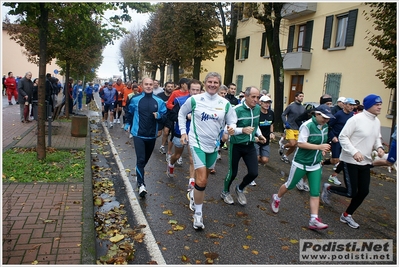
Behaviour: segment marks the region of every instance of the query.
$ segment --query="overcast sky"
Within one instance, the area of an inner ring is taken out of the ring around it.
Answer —
[[[107,45],[102,54],[103,56],[103,61],[101,66],[97,70],[97,74],[99,78],[109,78],[115,75],[122,75],[121,70],[120,72],[118,67],[119,55],[119,47],[122,39],[114,40],[114,45]],[[122,23],[123,27],[127,29],[127,30],[138,29],[142,28],[146,23],[149,17],[149,14],[139,14],[135,12],[130,13],[132,20],[130,23]],[[106,18],[116,14],[121,14],[121,11],[110,11],[105,14]],[[5,16],[9,10],[8,8],[4,8],[4,6],[1,6],[2,14],[2,21],[4,20]],[[11,21],[13,16],[10,16]]]

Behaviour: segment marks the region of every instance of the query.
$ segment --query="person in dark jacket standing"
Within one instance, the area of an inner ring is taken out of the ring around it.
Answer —
[[[136,165],[137,185],[140,197],[144,197],[147,193],[144,178],[144,169],[150,158],[154,148],[157,137],[161,135],[161,127],[160,122],[163,116],[167,111],[165,103],[162,99],[154,95],[153,94],[153,80],[149,78],[143,78],[142,85],[143,91],[142,93],[131,98],[126,116],[125,131],[131,128],[130,131],[133,136],[133,138],[137,161]]]
[[[238,99],[235,97],[236,89],[236,85],[234,83],[230,83],[228,86],[228,90],[226,95],[225,98],[229,101],[232,106],[238,105],[239,103]]]
[[[32,72],[27,72],[24,77],[19,81],[18,86],[18,100],[20,107],[20,119],[22,123],[26,123],[30,122],[29,119],[29,111],[27,116],[25,118],[24,113],[25,105],[29,105],[31,103],[33,95],[33,83],[31,80],[32,76]]]

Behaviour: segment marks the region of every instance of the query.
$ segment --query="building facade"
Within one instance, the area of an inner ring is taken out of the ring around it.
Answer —
[[[361,102],[365,96],[372,93],[380,95],[383,100],[383,108],[379,117],[382,127],[381,131],[384,142],[389,142],[392,122],[392,105],[396,103],[391,90],[387,89],[381,80],[376,76],[377,70],[382,68],[382,64],[368,51],[368,31],[375,32],[371,21],[365,19],[364,11],[369,12],[370,8],[362,2],[342,2],[330,3],[318,2],[300,3],[295,2],[286,4],[283,10],[283,18],[280,31],[280,46],[283,57],[284,79],[284,107],[293,101],[295,93],[299,91],[304,92],[304,102],[318,102],[321,95],[327,93],[331,95],[334,103],[341,96],[357,99]],[[236,60],[234,73],[235,81],[239,90],[252,85],[268,91],[272,94],[272,100],[274,93],[272,67],[265,41],[265,27],[252,18],[245,18],[238,22]]]
[[[13,72],[15,77],[24,77],[26,72],[32,72],[32,80],[39,77],[39,66],[33,63],[27,61],[27,56],[24,54],[25,48],[17,44],[14,40],[10,39],[10,37],[7,32],[3,28],[2,32],[2,36],[1,40],[2,46],[1,56],[2,60],[2,74],[7,76],[9,71]],[[63,85],[64,83],[64,77],[59,74],[60,68],[55,62],[54,58],[46,67],[46,73],[51,73],[52,75],[60,80]],[[57,72],[58,74],[54,73]]]

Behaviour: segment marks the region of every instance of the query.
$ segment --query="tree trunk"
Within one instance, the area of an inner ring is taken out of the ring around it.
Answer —
[[[48,10],[45,6],[45,3],[40,3],[39,31],[40,40],[39,49],[39,79],[38,102],[38,124],[37,145],[36,149],[37,155],[37,160],[42,160],[46,158],[45,128],[45,110],[46,106],[45,101],[45,93],[46,71],[46,60],[47,56],[46,52],[47,48],[48,16]]]
[[[178,83],[180,79],[179,71],[180,63],[178,60],[174,60],[172,61],[173,71],[173,81],[174,83]]]
[[[224,34],[223,39],[226,46],[225,66],[224,71],[224,85],[228,86],[227,85],[233,82],[233,78],[235,59],[236,38],[237,32],[237,28],[238,20],[237,11],[235,3],[231,3],[231,18],[229,31],[226,35],[227,27],[224,22],[224,27],[223,32]],[[223,9],[222,8],[221,4],[219,4],[219,10]]]
[[[64,87],[65,103],[64,111],[65,111],[66,116],[67,120],[71,114],[69,114],[69,107],[70,103],[69,93],[70,95],[69,86],[70,68],[70,64],[68,60],[66,62],[66,82]]]
[[[195,79],[199,80],[200,76],[201,62],[201,57],[194,57],[193,75],[193,79]]]
[[[160,86],[162,87],[164,86],[165,76],[165,64],[161,64],[160,67]]]

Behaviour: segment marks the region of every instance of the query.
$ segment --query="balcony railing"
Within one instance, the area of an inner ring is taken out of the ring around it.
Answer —
[[[296,2],[293,2],[285,4],[282,10],[282,17],[289,20],[295,19],[299,17],[303,16],[316,12],[317,4],[318,3],[308,2],[304,3]]]

